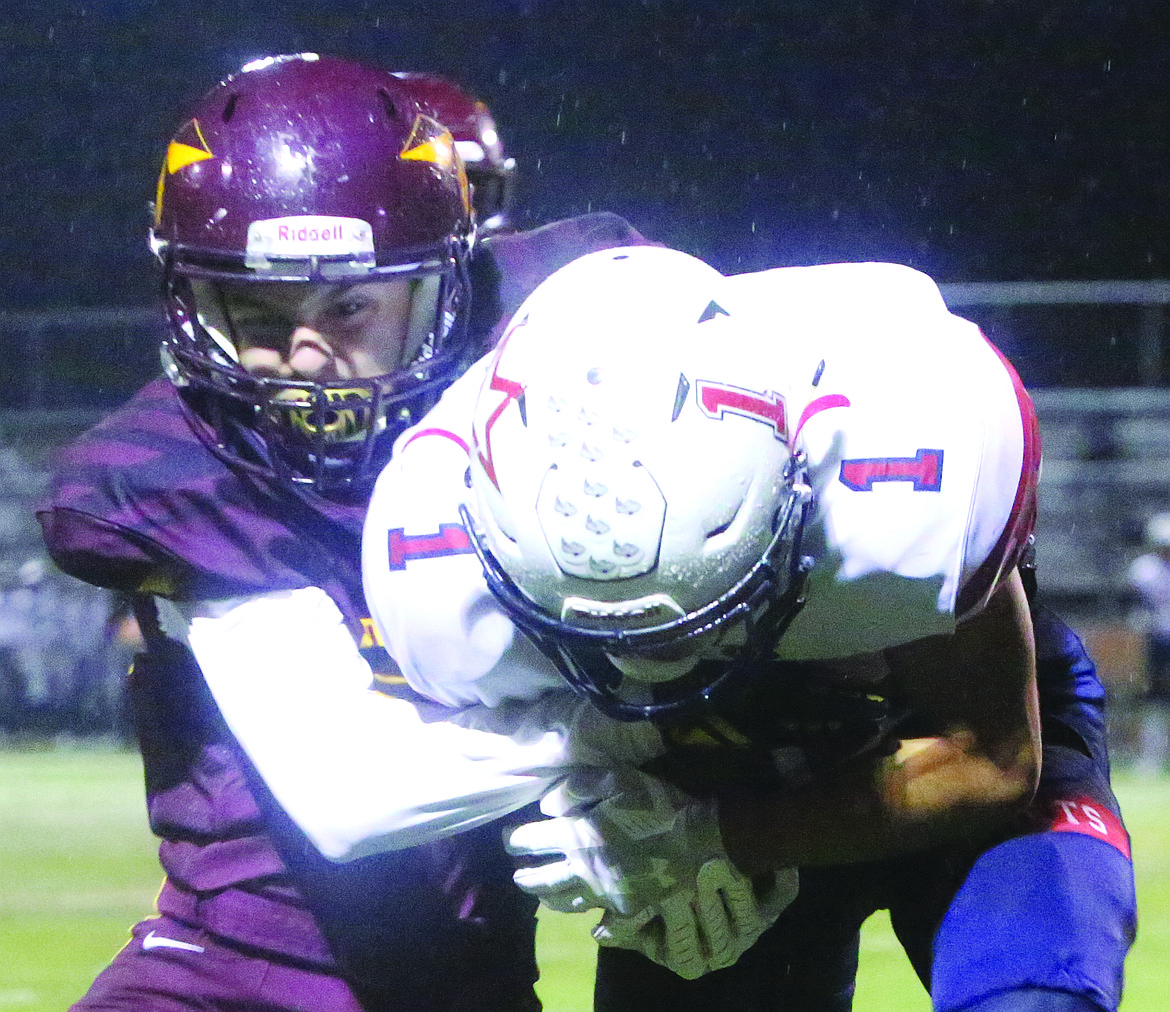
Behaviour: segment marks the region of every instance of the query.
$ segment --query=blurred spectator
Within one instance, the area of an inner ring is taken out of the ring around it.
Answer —
[[[45,492],[49,475],[43,463],[47,447],[64,441],[74,431],[71,424],[18,425],[8,417],[0,431],[0,738],[39,739],[67,736],[108,735],[126,741],[130,732],[125,728],[126,673],[136,648],[137,628],[117,595],[65,576],[47,557],[34,512],[36,502]]]
[[[1170,599],[1170,511],[1153,515],[1146,525],[1146,543],[1148,551],[1133,561],[1128,572],[1129,583],[1139,597],[1138,620],[1146,638],[1146,664],[1147,684],[1141,700],[1137,765],[1140,772],[1152,775],[1164,770],[1170,746]]]
[[[115,595],[64,576],[43,556],[33,556],[20,563],[14,573],[9,565],[0,580],[0,732],[8,736],[42,738],[60,735],[83,736],[99,734],[122,735],[123,682],[134,648],[134,635],[123,627],[125,616]]]

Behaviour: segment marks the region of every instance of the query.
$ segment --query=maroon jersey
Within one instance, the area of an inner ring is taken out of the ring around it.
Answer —
[[[160,912],[257,951],[323,966],[341,964],[372,993],[397,995],[427,976],[455,979],[457,966],[487,966],[498,977],[509,963],[519,967],[529,990],[535,973],[531,941],[532,908],[511,886],[509,864],[498,846],[499,828],[335,867],[321,859],[273,803],[224,724],[187,648],[152,634],[149,606],[140,618],[154,647],[137,661],[131,681],[132,706],[145,768],[148,810],[167,880],[159,899]],[[360,540],[364,508],[291,493],[234,471],[211,451],[202,423],[170,383],[160,378],[59,454],[49,501],[38,514],[50,554],[63,570],[86,581],[130,594],[147,604],[153,595],[196,602],[317,585],[333,596],[381,682],[394,685],[393,663],[377,645],[360,586]],[[487,348],[503,324],[535,284],[566,262],[593,250],[646,241],[624,221],[613,215],[597,214],[486,240],[475,251],[472,328]],[[428,975],[419,963],[431,952],[444,968]],[[519,947],[513,959],[504,958],[510,938]],[[387,770],[387,791],[397,771]]]

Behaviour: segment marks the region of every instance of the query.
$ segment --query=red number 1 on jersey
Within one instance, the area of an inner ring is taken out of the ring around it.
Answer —
[[[858,458],[841,461],[840,481],[853,491],[872,491],[875,481],[912,481],[914,491],[941,491],[944,451],[940,449],[919,449],[914,457]]]

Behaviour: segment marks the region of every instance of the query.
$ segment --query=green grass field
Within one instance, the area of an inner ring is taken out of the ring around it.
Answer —
[[[129,926],[149,911],[161,878],[144,815],[140,764],[136,754],[117,751],[59,749],[47,751],[0,751],[0,1012],[60,1012],[78,997],[125,940]],[[1140,780],[1121,775],[1117,780],[1134,842],[1141,917],[1140,937],[1129,961],[1124,1012],[1163,1012],[1166,1005],[1165,967],[1170,965],[1170,779]],[[552,915],[542,920],[540,944],[541,990],[547,1012],[588,1012],[592,957],[587,916]],[[905,962],[885,920],[879,917],[867,924],[855,1012],[929,1012],[929,1003]]]

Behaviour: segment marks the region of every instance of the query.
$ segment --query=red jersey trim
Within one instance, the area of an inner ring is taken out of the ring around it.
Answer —
[[[965,616],[981,609],[999,584],[1004,574],[1017,565],[1035,525],[1037,489],[1041,455],[1041,441],[1038,421],[1033,403],[1014,367],[996,346],[984,337],[1011,379],[1019,407],[1023,434],[1023,454],[1020,480],[1008,521],[992,552],[960,590],[956,604],[956,618],[961,620]]]
[[[1111,845],[1127,858],[1131,859],[1130,840],[1127,832],[1118,817],[1105,805],[1088,796],[1077,796],[1072,798],[1057,798],[1048,802],[1048,816],[1051,820],[1046,830],[1054,832],[1071,832],[1094,837]]]

